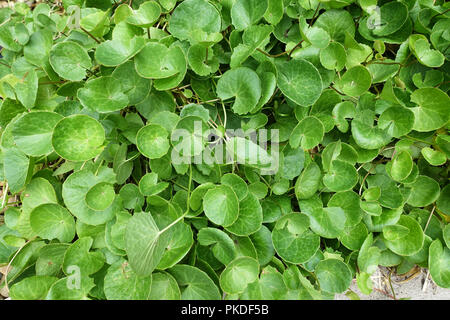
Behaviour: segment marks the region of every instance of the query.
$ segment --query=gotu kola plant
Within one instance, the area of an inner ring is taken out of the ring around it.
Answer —
[[[328,299],[347,290],[353,278],[364,295],[373,291],[371,277],[379,265],[392,268],[402,275],[416,266],[427,268],[436,285],[450,288],[450,189],[448,177],[450,98],[450,19],[449,2],[420,0],[389,1],[363,0],[166,0],[150,1],[64,0],[39,4],[31,8],[22,3],[0,10],[0,97],[2,212],[0,230],[0,262],[3,271],[2,288],[14,299]]]

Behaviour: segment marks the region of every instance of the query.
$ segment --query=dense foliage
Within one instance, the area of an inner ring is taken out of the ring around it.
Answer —
[[[0,9],[0,97],[2,208],[0,231],[0,260],[3,292],[7,288],[12,299],[329,299],[347,290],[353,278],[364,295],[373,291],[371,276],[380,264],[403,274],[417,266],[428,268],[432,279],[441,287],[450,288],[450,188],[448,181],[450,98],[450,3],[440,0],[157,0],[62,0]],[[267,144],[248,137],[248,132],[268,136]]]

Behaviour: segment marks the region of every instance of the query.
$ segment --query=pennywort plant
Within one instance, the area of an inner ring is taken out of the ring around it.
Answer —
[[[0,10],[0,128],[0,178],[2,182],[0,240],[1,287],[13,299],[328,299],[346,291],[354,278],[361,292],[368,295],[373,289],[371,276],[380,265],[404,275],[416,266],[427,268],[435,284],[450,289],[450,188],[448,181],[450,98],[450,4],[442,0],[150,0],[66,0],[42,2],[31,8],[22,3]]]

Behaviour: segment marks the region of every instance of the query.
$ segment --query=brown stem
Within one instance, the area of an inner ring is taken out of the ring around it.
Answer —
[[[319,8],[321,4],[319,3],[314,13],[312,18],[311,19],[309,23],[309,26],[310,28],[315,18],[317,13],[318,13]]]
[[[290,59],[292,54],[295,49],[299,47],[304,40],[302,40],[294,46],[293,49],[290,50],[288,57],[288,59]]]
[[[80,29],[84,32],[99,44],[102,43],[88,31],[82,27],[80,25]]]
[[[0,64],[6,66],[6,67],[11,68],[11,66],[5,63],[0,61]]]
[[[260,52],[269,57],[270,57],[274,58],[279,57],[288,53],[289,52],[284,52],[277,54],[273,55],[263,51],[264,50],[262,50],[258,48],[256,50]]]

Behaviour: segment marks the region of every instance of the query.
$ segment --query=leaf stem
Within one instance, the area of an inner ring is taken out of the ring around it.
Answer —
[[[2,210],[5,206],[8,190],[9,187],[8,182],[7,182],[5,187],[3,191],[3,196],[1,208]]]
[[[273,55],[268,53],[264,51],[259,48],[256,49],[256,50],[265,55],[269,57],[270,57],[274,58],[279,57],[288,53],[289,52],[285,52],[287,51],[277,54]]]
[[[292,54],[294,51],[294,50],[298,48],[304,40],[303,39],[295,45],[290,51],[288,57],[288,59],[290,59]]]
[[[0,60],[0,64],[5,66],[9,68],[11,68],[11,66],[1,61]]]
[[[432,210],[431,211],[428,219],[423,232],[425,233],[428,227],[434,212],[436,208],[436,206],[433,206]]]
[[[187,204],[187,208],[185,212],[179,217],[174,221],[164,228],[158,232],[158,237],[162,234],[168,230],[180,221],[189,213],[190,201],[191,194],[192,174],[192,164],[190,164],[189,167],[189,172],[190,170],[189,176],[188,193]]]
[[[430,21],[434,18],[440,15],[444,15],[446,13],[450,11],[450,7],[449,9],[447,9],[444,11],[440,13],[436,14],[435,15],[431,17]]]
[[[102,42],[100,41],[95,37],[88,31],[84,28],[81,26],[80,25],[80,29],[93,39],[95,41],[99,44]]]
[[[226,128],[227,120],[227,115],[224,103],[223,102],[222,100],[221,103],[223,110],[224,116],[223,127]]]
[[[391,269],[389,273],[388,280],[388,281],[392,294],[394,300],[397,300],[394,289],[393,290],[393,286],[392,283],[391,278],[393,271],[393,269]]]
[[[8,292],[9,290],[8,283],[8,279],[7,279],[10,269],[12,263],[17,256],[26,245],[31,242],[35,240],[36,238],[35,236],[24,243],[16,252],[8,264],[6,269],[6,273],[4,278],[5,282],[5,286],[7,290]]]

